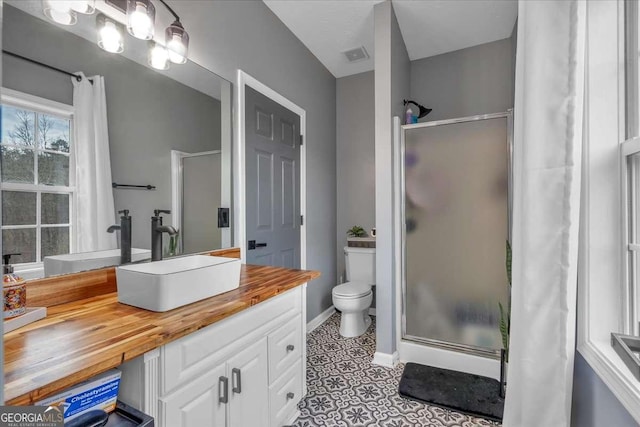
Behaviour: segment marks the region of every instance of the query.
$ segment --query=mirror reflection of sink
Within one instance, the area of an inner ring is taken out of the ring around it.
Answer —
[[[46,277],[96,269],[110,266],[119,265],[121,254],[120,249],[107,250],[51,256],[44,257],[44,273]],[[132,262],[136,262],[151,259],[151,251],[146,249],[132,248]]]
[[[175,258],[143,264],[121,266],[116,269],[116,273],[118,293],[118,301],[122,303],[153,311],[163,312],[229,291],[239,287],[241,264],[240,259],[217,257],[202,255],[195,255]]]

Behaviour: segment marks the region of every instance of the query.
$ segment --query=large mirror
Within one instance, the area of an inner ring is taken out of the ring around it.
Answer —
[[[2,209],[2,248],[4,254],[15,253],[10,261],[25,278],[38,278],[118,264],[128,224],[124,211],[130,216],[131,240],[131,262],[151,259],[153,210],[172,211],[158,214],[177,234],[162,233],[162,257],[230,247],[232,240],[228,209],[231,203],[231,83],[190,61],[159,72],[148,65],[148,42],[131,37],[124,31],[124,52],[117,54],[105,52],[97,45],[97,15],[79,15],[74,26],[64,26],[50,22],[44,17],[41,0],[5,0],[3,20],[1,169]],[[102,13],[124,22],[124,13],[117,9],[118,1],[101,1]],[[77,79],[65,73],[80,75]]]

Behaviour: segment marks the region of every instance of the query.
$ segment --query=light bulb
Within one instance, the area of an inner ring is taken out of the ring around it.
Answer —
[[[64,25],[74,25],[77,21],[77,13],[71,8],[72,4],[72,0],[43,0],[43,12],[45,16],[54,22]]]
[[[148,0],[128,0],[127,12],[128,22],[127,28],[129,33],[136,38],[144,40],[151,40],[154,34],[155,16],[155,9],[152,3]]]
[[[170,61],[177,64],[182,64],[187,62],[187,58],[189,41],[189,36],[179,21],[176,21],[166,29],[165,36]]]
[[[90,14],[94,13],[95,9],[95,0],[71,0],[71,9],[77,12],[84,14]]]
[[[169,61],[169,54],[166,48],[158,44],[154,43],[149,52],[149,65],[155,69],[161,70],[165,70],[169,69],[170,62]]]
[[[98,37],[98,43],[99,47],[108,52],[113,53],[119,53],[123,51],[123,37],[122,32],[115,22],[112,21],[101,16],[98,20],[99,24]]]
[[[186,62],[186,57],[184,53],[185,49],[183,44],[178,40],[177,41],[175,37],[167,43],[167,48],[170,61],[177,64],[181,64]]]

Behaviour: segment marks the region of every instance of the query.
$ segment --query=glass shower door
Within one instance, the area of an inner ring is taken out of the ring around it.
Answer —
[[[492,355],[502,347],[499,326],[499,302],[506,308],[509,292],[505,266],[506,245],[509,227],[509,117],[503,114],[498,117],[461,121],[425,123],[424,127],[404,128],[404,210],[405,232],[404,236],[403,339],[451,347],[461,350]]]

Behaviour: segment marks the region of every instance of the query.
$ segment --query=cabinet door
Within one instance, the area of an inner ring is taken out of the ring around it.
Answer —
[[[230,380],[230,398],[229,427],[267,427],[269,423],[269,396],[268,379],[267,340],[264,338],[242,351],[227,361],[227,370]]]
[[[230,397],[230,380],[227,380],[225,365],[223,364],[210,370],[165,398],[161,400],[163,408],[163,427],[225,427],[227,403]]]

